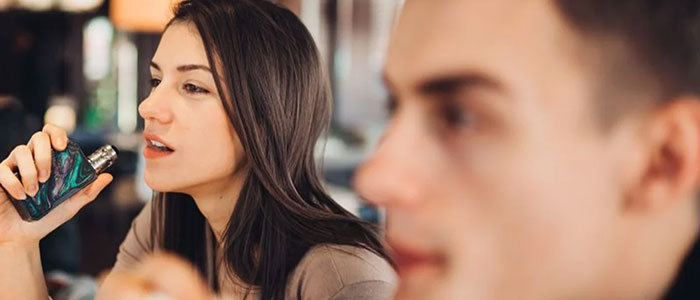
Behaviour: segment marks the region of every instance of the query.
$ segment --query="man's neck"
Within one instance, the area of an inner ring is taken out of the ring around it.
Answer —
[[[696,202],[683,200],[676,205],[654,216],[640,216],[626,224],[626,229],[621,232],[626,237],[622,237],[623,244],[619,246],[623,249],[610,267],[614,275],[609,282],[613,285],[607,287],[607,292],[625,299],[661,299],[673,282],[682,266],[684,260],[694,245],[700,231],[700,219]]]
[[[686,257],[673,283],[665,293],[664,300],[696,299],[700,299],[700,287],[697,283],[700,278],[700,240],[696,240],[692,248]]]

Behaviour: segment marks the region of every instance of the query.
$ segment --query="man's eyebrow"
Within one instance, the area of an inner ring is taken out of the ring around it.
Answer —
[[[498,81],[486,75],[473,72],[468,72],[466,73],[461,73],[442,75],[427,78],[418,84],[418,91],[423,94],[432,95],[455,93],[465,88],[476,87],[484,87],[502,91],[504,87]]]
[[[429,95],[436,95],[454,93],[459,91],[462,89],[472,87],[484,87],[493,89],[499,91],[504,92],[505,88],[499,81],[481,73],[475,72],[460,72],[455,73],[447,73],[445,74],[432,76],[422,80],[417,85],[417,91],[422,94]],[[394,84],[386,71],[382,75],[382,79],[387,89],[391,92],[397,92]]]

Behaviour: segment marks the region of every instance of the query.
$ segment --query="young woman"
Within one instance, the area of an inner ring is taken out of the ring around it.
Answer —
[[[177,254],[193,264],[212,290],[240,299],[390,299],[394,286],[394,274],[380,240],[370,225],[358,220],[332,200],[323,188],[314,159],[315,142],[323,135],[329,123],[330,95],[317,50],[309,33],[292,12],[268,1],[240,0],[189,0],[179,4],[151,62],[152,92],[139,106],[139,112],[145,121],[145,181],[156,192],[153,199],[138,216],[120,249],[116,265],[104,285],[114,286],[120,273],[132,270],[151,253],[161,250]],[[22,299],[32,292],[42,300],[41,272],[37,265],[38,255],[35,245],[40,238],[92,199],[112,178],[103,174],[97,182],[38,222],[26,223],[20,220],[4,195],[0,196],[0,258],[0,269],[23,273],[28,279],[9,278],[0,284],[0,290],[11,291],[24,284]],[[57,150],[65,148],[65,131],[48,125],[43,132],[37,133],[27,145],[18,147],[0,166],[0,184],[17,199],[36,192],[35,184],[48,178],[51,145]],[[22,183],[12,173],[15,169],[21,173]]]

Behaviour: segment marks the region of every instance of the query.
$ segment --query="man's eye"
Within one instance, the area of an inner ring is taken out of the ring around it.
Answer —
[[[448,126],[454,127],[461,126],[468,126],[471,121],[471,116],[469,112],[458,105],[445,105],[443,108],[443,117]]]
[[[459,103],[458,99],[445,98],[438,101],[440,102],[435,108],[435,118],[438,120],[436,124],[445,132],[451,132],[456,133],[473,127],[474,119],[473,111],[470,109]]]

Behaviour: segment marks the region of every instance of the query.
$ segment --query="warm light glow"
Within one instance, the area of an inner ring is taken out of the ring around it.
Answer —
[[[161,32],[171,17],[172,15],[172,9],[174,5],[180,2],[180,0],[150,0],[146,1],[140,0],[112,0],[110,3],[110,18],[117,29],[128,31],[147,32]]]
[[[80,12],[93,10],[99,7],[105,0],[58,0],[58,6],[63,10],[73,12]]]
[[[19,5],[19,6],[30,10],[37,11],[43,11],[51,9],[55,3],[55,1],[53,0],[16,0]]]
[[[110,61],[111,49],[114,32],[112,25],[106,17],[96,17],[87,24],[84,30],[83,48],[84,58],[83,71],[87,79],[95,81],[99,80],[107,76],[110,70]]]
[[[60,100],[55,104],[50,106],[45,113],[44,118],[45,123],[49,123],[57,126],[63,129],[69,133],[73,132],[76,126],[77,115],[75,110],[72,105],[68,104],[69,100],[66,97],[65,100]]]
[[[122,36],[117,42],[117,69],[118,73],[117,80],[117,125],[121,133],[130,133],[136,130],[137,124],[137,83],[138,53],[136,47],[126,36]]]

